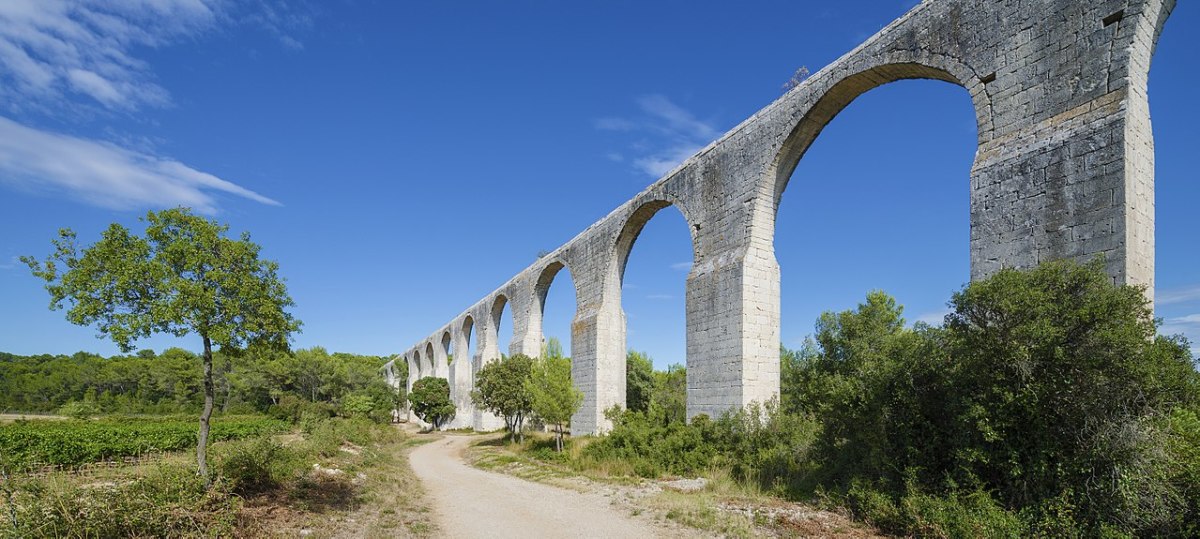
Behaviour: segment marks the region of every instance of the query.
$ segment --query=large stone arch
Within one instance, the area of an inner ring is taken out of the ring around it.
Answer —
[[[551,253],[551,259],[534,263],[468,310],[478,324],[480,362],[499,357],[496,328],[502,307],[512,299],[514,334],[510,351],[530,351],[531,313],[541,306],[532,293],[550,261],[568,262],[577,290],[577,313],[572,330],[573,375],[585,394],[584,407],[571,423],[574,433],[605,431],[604,407],[624,402],[624,317],[619,304],[620,276],[637,231],[636,223],[669,203],[682,211],[693,236],[694,264],[687,281],[688,415],[716,414],[779,394],[779,268],[773,252],[775,213],[793,168],[823,127],[853,99],[872,88],[900,79],[931,78],[958,84],[968,90],[976,109],[979,147],[970,177],[972,279],[989,275],[1004,267],[1028,267],[1048,259],[1105,257],[1107,270],[1116,282],[1154,287],[1153,144],[1146,91],[1151,55],[1175,0],[1060,0],[1029,3],[976,0],[926,0],[887,27],[758,112]]]
[[[817,98],[791,129],[767,172],[766,177],[772,184],[774,207],[776,211],[791,176],[806,152],[826,126],[842,111],[860,96],[878,87],[898,81],[919,79],[938,80],[959,86],[971,93],[978,125],[978,139],[980,143],[991,138],[992,124],[989,99],[981,87],[984,83],[972,75],[967,75],[965,66],[944,57],[938,57],[943,66],[953,68],[957,75],[942,67],[936,67],[916,62],[896,63],[884,63],[846,75],[830,83],[815,82],[812,90]]]
[[[529,290],[529,312],[527,316],[527,334],[525,338],[529,343],[524,347],[530,350],[527,354],[531,356],[538,356],[541,352],[541,348],[545,343],[545,329],[544,324],[545,304],[550,288],[561,271],[566,270],[571,277],[573,286],[571,292],[575,298],[576,312],[571,313],[572,321],[576,318],[579,310],[580,298],[579,284],[575,282],[576,277],[569,264],[563,257],[554,257],[544,262]]]

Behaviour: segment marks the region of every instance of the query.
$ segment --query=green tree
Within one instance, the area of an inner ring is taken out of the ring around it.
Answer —
[[[413,412],[420,418],[431,425],[434,430],[440,429],[445,423],[454,417],[456,409],[450,398],[449,382],[443,378],[425,377],[414,382],[410,396]]]
[[[135,235],[118,223],[111,224],[96,244],[80,250],[73,231],[64,228],[54,243],[55,251],[43,263],[30,255],[22,258],[36,276],[45,279],[53,310],[68,304],[67,320],[78,325],[94,325],[127,353],[136,340],[161,332],[180,337],[196,333],[203,343],[202,372],[204,403],[201,414],[197,450],[199,474],[208,477],[206,454],[214,397],[213,348],[234,349],[251,345],[286,349],[291,332],[298,331],[300,324],[286,309],[294,305],[279,274],[276,262],[259,258],[260,247],[244,232],[239,240],[226,237],[228,226],[194,215],[186,207],[147,213],[145,237]]]
[[[628,350],[626,359],[627,375],[626,385],[627,389],[626,409],[632,411],[645,412],[650,409],[651,397],[654,390],[654,371],[652,361],[646,353],[633,350]]]
[[[542,345],[541,357],[564,358],[565,356],[561,342],[557,337],[549,337]]]
[[[583,393],[574,386],[571,377],[571,366],[569,358],[559,357],[543,357],[532,363],[529,377],[524,381],[525,389],[530,395],[532,412],[545,422],[557,425],[556,449],[561,453],[563,445],[563,432],[565,424],[569,422],[572,416],[579,408],[583,401]]]
[[[524,382],[529,377],[533,360],[522,354],[487,363],[476,375],[476,387],[471,394],[472,399],[475,404],[503,418],[512,440],[523,440],[522,430],[524,419],[532,410],[531,396]]]
[[[683,424],[686,420],[686,391],[687,387],[686,378],[686,368],[677,364],[671,364],[666,371],[654,371],[655,380],[649,415],[663,425],[676,424]]]

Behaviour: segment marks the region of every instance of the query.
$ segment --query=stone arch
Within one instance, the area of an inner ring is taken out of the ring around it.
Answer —
[[[886,62],[842,77],[828,87],[795,124],[776,155],[766,179],[772,186],[774,212],[778,210],[779,203],[793,173],[805,153],[828,124],[858,97],[883,85],[903,80],[923,79],[944,81],[962,87],[971,94],[978,126],[978,141],[980,145],[992,138],[991,105],[982,81],[966,66],[945,56],[929,56],[925,62],[910,61]],[[995,75],[984,75],[989,79]]]
[[[455,359],[452,353],[457,354],[457,350],[453,350],[453,341],[451,333],[449,329],[448,329],[443,332],[441,339],[441,348],[447,360],[448,364],[452,363]]]
[[[643,202],[629,214],[615,239],[613,247],[612,266],[609,272],[609,292],[616,292],[619,300],[620,290],[628,260],[634,244],[646,225],[659,211],[669,206],[676,208],[682,215],[687,224],[692,243],[693,265],[700,264],[700,250],[698,249],[699,231],[682,205],[663,197]]]
[[[474,319],[471,315],[466,315],[459,326],[459,338],[456,344],[455,353],[466,360],[468,364],[473,363],[473,359],[470,353],[470,343],[475,324]],[[457,348],[461,345],[462,351]]]
[[[483,362],[487,362],[508,354],[508,350],[500,350],[500,327],[505,309],[510,303],[507,293],[499,293],[494,296],[490,305],[484,331],[486,338],[486,343],[482,338],[480,342],[485,345],[481,349]]]
[[[414,350],[412,353],[412,362],[416,368],[415,371],[418,379],[428,376],[426,369],[419,350]]]
[[[423,360],[423,376],[434,377],[438,376],[439,367],[435,362],[436,357],[434,345],[432,341],[427,341],[424,347],[424,351],[422,356]]]
[[[567,262],[561,258],[555,258],[544,265],[538,273],[538,277],[533,283],[531,308],[529,314],[529,330],[538,355],[545,343],[545,313],[546,301],[551,287],[562,270],[566,269],[573,285],[575,312],[571,313],[572,321],[578,316],[581,302],[580,283],[576,280],[576,276]],[[572,353],[567,349],[568,354]]]

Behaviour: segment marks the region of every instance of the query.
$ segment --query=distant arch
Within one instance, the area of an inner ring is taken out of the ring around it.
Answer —
[[[452,336],[449,330],[446,330],[443,334],[441,340],[442,349],[447,358],[447,364],[453,363],[454,359],[452,352],[456,354],[458,350],[452,350]]]
[[[434,359],[434,350],[432,342],[426,342],[425,349],[423,356],[422,369],[422,377],[429,377],[436,376],[436,371],[433,363]]]

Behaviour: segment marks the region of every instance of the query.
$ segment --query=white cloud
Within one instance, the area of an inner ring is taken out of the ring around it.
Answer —
[[[0,263],[0,270],[10,270],[15,268],[19,261],[19,257],[15,256],[11,256],[9,260],[5,263]]]
[[[0,80],[5,88],[0,97],[10,109],[19,109],[31,102],[45,107],[81,98],[108,109],[133,110],[145,105],[160,106],[169,103],[168,93],[155,83],[146,64],[130,54],[137,47],[156,47],[195,34],[212,26],[217,17],[217,0],[4,0],[0,5]]]
[[[1193,314],[1180,317],[1175,317],[1167,320],[1168,323],[1183,324],[1195,324],[1200,325],[1200,314]]]
[[[1200,300],[1200,286],[1195,286],[1191,287],[1181,288],[1176,289],[1159,291],[1155,291],[1155,302],[1156,306],[1163,306]]]
[[[670,267],[671,269],[679,271],[686,271],[690,270],[693,264],[690,260],[687,262],[682,262],[671,264]]]
[[[205,213],[216,213],[216,202],[210,193],[214,191],[227,193],[270,205],[281,205],[276,201],[210,174],[195,170],[175,160],[124,148],[108,143],[37,130],[0,116],[0,182],[31,190],[60,190],[93,205],[117,209],[148,207],[188,206]]]
[[[244,24],[260,28],[273,36],[286,48],[300,50],[304,46],[294,35],[312,27],[311,8],[307,2],[289,2],[281,0],[256,0],[252,2],[231,2],[227,0],[0,0],[0,102],[11,111],[37,110],[41,112],[59,111],[70,105],[129,112],[148,106],[158,107],[170,104],[170,94],[156,82],[150,66],[133,54],[140,49],[161,47],[197,36],[223,23]]]
[[[660,178],[720,136],[720,132],[712,123],[698,119],[694,114],[661,95],[653,94],[641,97],[635,100],[642,115],[635,119],[614,117],[602,118],[595,121],[595,127],[600,130],[648,135],[654,140],[640,139],[631,143],[631,147],[638,156],[630,160],[636,169],[652,177]]]

